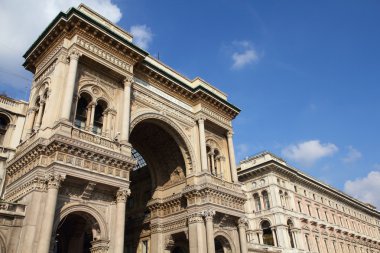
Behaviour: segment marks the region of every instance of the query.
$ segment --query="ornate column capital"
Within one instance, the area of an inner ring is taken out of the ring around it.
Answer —
[[[124,202],[124,204],[127,200],[128,196],[130,196],[131,192],[130,189],[119,189],[116,194],[116,201],[117,203]]]
[[[196,121],[199,123],[204,123],[205,119],[206,121],[206,116],[202,115],[200,115],[196,117]]]
[[[208,221],[212,220],[210,221],[212,221],[214,216],[215,216],[216,213],[215,210],[208,209],[210,210],[203,210],[201,213],[204,218],[205,216],[205,220]]]
[[[48,189],[58,189],[60,187],[61,183],[65,178],[65,175],[63,175],[52,172],[45,176],[47,177],[45,178],[47,182]]]
[[[91,253],[104,253],[108,252],[109,246],[109,241],[107,240],[93,240],[91,243],[92,246],[90,250]]]
[[[238,227],[244,227],[244,228],[246,227],[248,223],[248,219],[245,217],[241,217],[238,221]]]
[[[189,215],[188,216],[188,223],[190,224],[203,222],[202,214],[200,213],[193,213]]]
[[[232,132],[234,131],[230,130],[227,132],[227,136],[228,138],[232,138],[234,133]]]
[[[128,75],[127,77],[126,75],[123,81],[124,87],[131,87],[133,83],[133,79],[134,80],[132,75]]]
[[[68,59],[69,57],[70,61],[73,60],[77,60],[75,61],[79,60],[79,57],[82,56],[82,53],[79,51],[75,49],[71,51],[70,51],[68,55]]]

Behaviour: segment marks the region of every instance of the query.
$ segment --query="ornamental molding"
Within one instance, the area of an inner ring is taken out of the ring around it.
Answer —
[[[43,75],[48,69],[47,64],[53,60],[55,62],[57,62],[61,49],[62,49],[63,54],[66,54],[66,49],[63,48],[63,43],[61,42],[54,47],[44,56],[42,61],[36,64],[38,66],[36,69],[35,80],[40,79],[41,75]],[[52,65],[50,64],[49,64],[50,66]]]
[[[109,96],[113,97],[116,95],[116,91],[122,91],[122,89],[121,84],[112,78],[107,76],[100,71],[97,71],[87,67],[83,65],[80,65],[78,70],[79,74],[79,89],[84,86],[87,85],[91,84],[92,85],[96,85],[106,90],[106,92]]]
[[[166,198],[153,199],[149,201],[148,201],[147,205],[151,213],[151,218],[173,216],[174,214],[178,214],[182,212],[186,209],[186,203],[183,202],[187,200],[182,197],[181,193],[170,196]]]
[[[56,66],[58,62],[57,60],[54,60],[47,68],[35,78],[34,81],[33,87],[35,87],[44,82],[44,80],[48,77],[50,77],[51,73],[54,71]]]
[[[51,166],[54,164],[63,164],[72,167],[76,167],[107,175],[115,176],[124,179],[129,179],[129,171],[135,166],[135,160],[132,158],[112,152],[100,152],[101,149],[97,147],[92,150],[86,149],[89,147],[93,147],[93,145],[86,144],[81,141],[76,140],[65,137],[55,136],[51,140],[44,139],[40,139],[34,143],[27,149],[16,155],[16,157],[8,163],[6,170],[9,177],[9,184],[11,184],[15,181],[35,168],[46,168]],[[65,143],[64,140],[68,140],[72,143]]]
[[[24,196],[31,192],[35,190],[40,191],[45,191],[47,190],[47,186],[46,179],[44,176],[36,176],[31,179],[27,180],[27,181],[22,183],[21,185],[10,191],[5,193],[4,197],[6,202],[15,202],[20,199]]]
[[[118,68],[124,71],[132,72],[132,65],[129,63],[123,60],[111,53],[97,45],[79,36],[77,38],[76,44],[87,51],[109,63]]]
[[[95,240],[91,242],[92,248],[91,246],[90,252],[93,253],[108,253],[109,245],[109,240]]]
[[[208,119],[214,123],[215,123],[223,128],[230,129],[232,126],[232,121],[229,119],[220,115],[212,110],[209,109],[203,106],[202,105],[201,112],[209,116]]]
[[[139,90],[135,89],[132,90],[133,98],[143,104],[150,108],[157,110],[157,111],[162,113],[162,114],[170,116],[184,123],[189,126],[193,126],[195,125],[194,118],[183,112],[177,108],[174,108],[170,106],[165,102],[161,99],[160,100],[153,98],[153,96],[146,94],[143,92]],[[138,115],[134,116],[137,117]]]

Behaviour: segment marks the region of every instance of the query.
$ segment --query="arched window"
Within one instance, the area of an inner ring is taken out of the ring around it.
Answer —
[[[261,201],[260,197],[258,193],[255,193],[253,197],[254,197],[255,207],[257,212],[260,211],[261,211]]]
[[[108,106],[106,102],[104,100],[100,100],[97,103],[96,107],[95,105],[95,112],[93,126],[93,133],[97,134],[101,134],[103,129],[103,125],[105,124],[104,119],[105,119],[104,114]]]
[[[268,245],[274,246],[274,240],[272,231],[271,227],[271,223],[270,225],[269,221],[264,220],[261,224],[261,228],[263,233],[263,244]]]
[[[263,191],[262,193],[264,205],[264,209],[270,209],[270,203],[268,193],[267,191]]]
[[[294,227],[293,223],[290,219],[287,221],[288,229],[288,233],[290,241],[291,248],[295,248],[294,238],[294,234],[293,234],[292,230]]]
[[[82,93],[77,103],[76,113],[74,125],[79,128],[84,129],[88,128],[90,123],[90,116],[91,118],[90,111],[90,104],[92,100],[91,96],[90,95],[86,93]]]
[[[0,114],[0,146],[4,146],[5,143],[4,142],[5,136],[8,129],[10,123],[10,119],[5,115],[4,114]]]

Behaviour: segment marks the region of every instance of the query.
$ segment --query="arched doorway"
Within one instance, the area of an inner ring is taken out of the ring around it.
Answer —
[[[91,242],[99,239],[100,232],[98,224],[95,219],[91,215],[84,212],[73,212],[64,217],[59,224],[56,231],[55,245],[54,253],[90,253],[91,246]]]
[[[268,245],[275,246],[274,241],[273,235],[273,231],[272,231],[270,222],[266,220],[265,220],[261,222],[261,227],[263,235],[263,244]]]
[[[214,240],[215,248],[215,253],[230,253],[232,252],[230,243],[229,242],[224,236],[219,235],[217,236],[216,236]]]
[[[188,153],[186,145],[177,130],[169,123],[162,120],[149,118],[138,122],[137,124],[133,125],[129,140],[133,148],[132,154],[139,163],[130,175],[130,183],[131,194],[127,202],[125,239],[126,251],[136,253],[143,243],[150,238],[150,222],[152,218],[149,201],[153,199],[160,199],[180,193],[185,186],[187,166],[184,154]],[[183,247],[178,247],[171,250],[173,252],[186,252]],[[181,205],[186,206],[186,198],[181,199]]]

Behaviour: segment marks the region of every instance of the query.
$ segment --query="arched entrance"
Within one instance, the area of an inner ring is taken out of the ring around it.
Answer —
[[[224,236],[219,235],[217,236],[216,236],[214,240],[215,248],[215,253],[230,253],[232,252],[230,243],[229,242]]]
[[[53,252],[60,253],[90,253],[91,246],[91,242],[99,239],[100,232],[98,224],[95,219],[90,214],[83,212],[73,212],[64,217],[59,224],[56,231],[55,251]]]
[[[131,172],[130,177],[131,184],[130,185],[131,194],[127,202],[125,240],[126,248],[128,252],[139,252],[139,248],[144,249],[143,244],[150,239],[150,223],[152,218],[150,202],[152,200],[163,199],[181,192],[186,185],[186,176],[189,169],[188,149],[183,139],[177,129],[171,123],[160,118],[146,118],[131,124],[132,128],[129,140],[133,147],[133,156],[137,159],[138,163],[137,167]],[[173,252],[188,252],[182,247],[177,247],[171,250]],[[186,198],[181,199],[181,205],[186,206]]]

